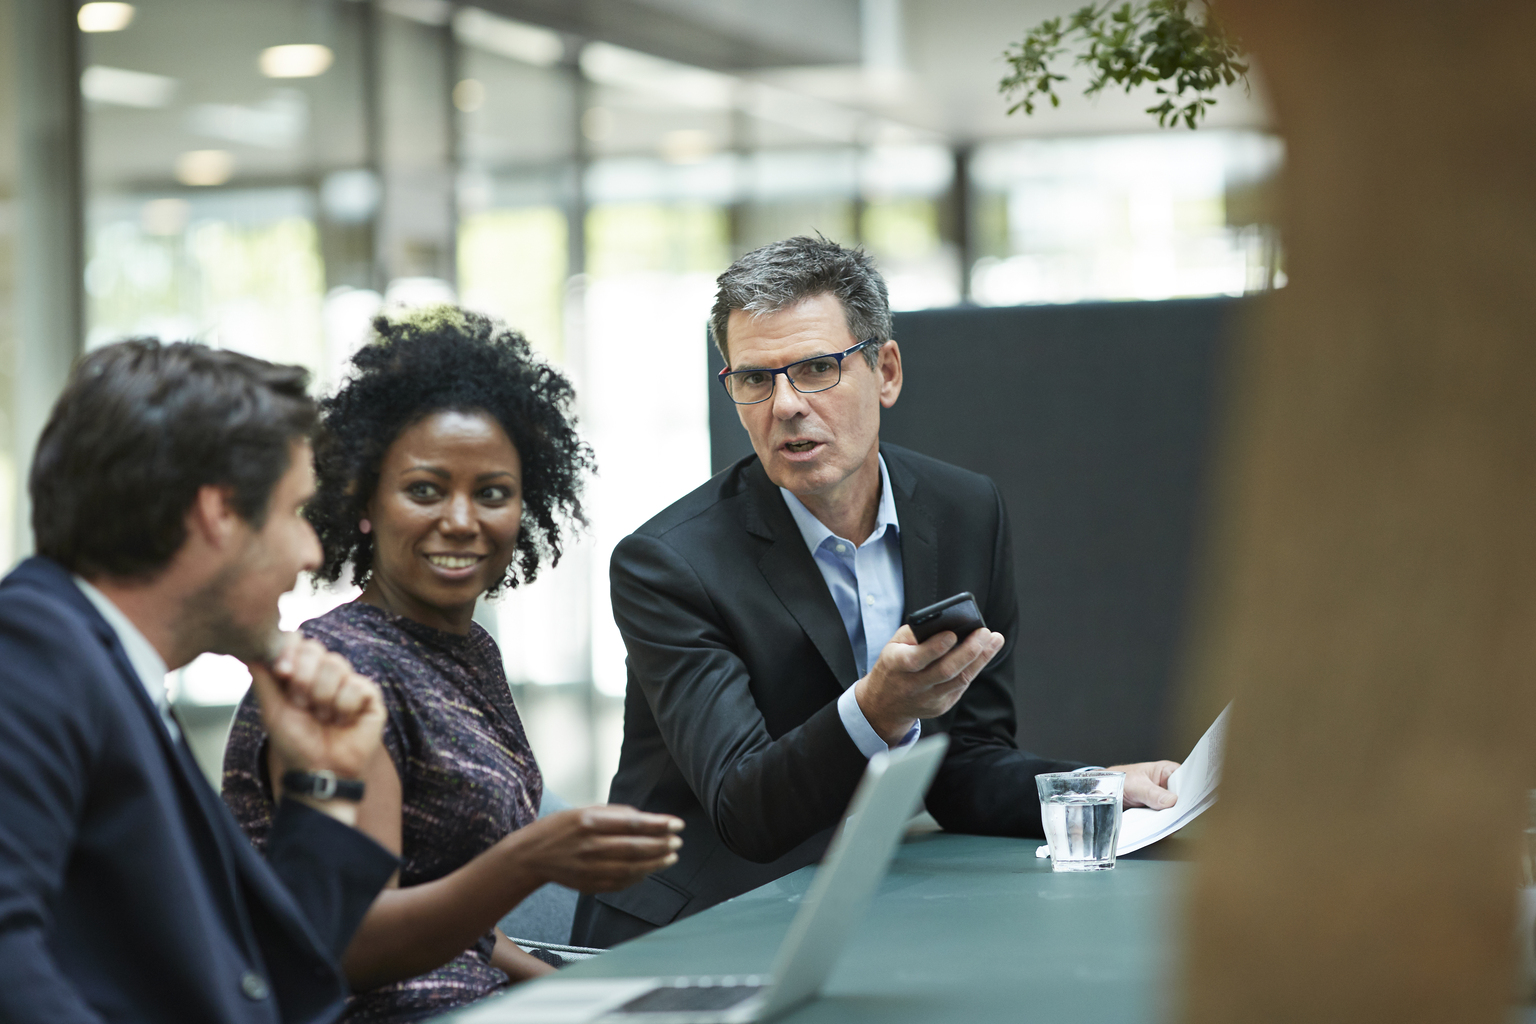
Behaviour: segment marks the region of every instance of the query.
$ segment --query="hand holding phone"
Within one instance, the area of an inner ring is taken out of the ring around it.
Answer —
[[[1003,637],[986,630],[977,602],[971,593],[960,593],[910,614],[904,628],[882,649],[880,657],[864,678],[855,683],[854,695],[868,722],[887,743],[896,743],[908,732],[915,720],[940,717],[950,710],[1003,645]],[[956,639],[951,645],[921,646],[944,631],[954,632]]]
[[[940,632],[947,630],[955,633],[957,641],[962,641],[977,629],[986,628],[973,594],[969,592],[962,592],[913,612],[907,621],[919,645]]]

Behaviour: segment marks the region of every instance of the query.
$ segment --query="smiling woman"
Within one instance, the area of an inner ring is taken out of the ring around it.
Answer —
[[[583,476],[594,468],[590,449],[576,434],[568,412],[575,393],[564,376],[534,356],[522,335],[499,328],[487,318],[448,307],[435,307],[402,320],[379,319],[374,326],[379,338],[352,358],[355,373],[346,386],[322,404],[327,432],[317,447],[318,492],[308,511],[326,550],[321,577],[334,582],[350,567],[352,582],[365,587],[374,573],[378,539],[370,536],[369,506],[377,499],[388,456],[409,429],[438,412],[478,413],[483,422],[495,421],[512,448],[520,477],[521,522],[515,533],[515,556],[502,566],[505,575],[485,580],[487,592],[534,579],[544,562],[557,563],[562,550],[561,519],[584,523],[581,498]]]
[[[305,512],[325,547],[320,577],[333,583],[346,571],[364,590],[358,600],[303,624],[302,630],[379,682],[389,709],[383,755],[369,768],[357,826],[402,857],[401,873],[370,910],[346,955],[345,966],[355,992],[347,1020],[404,1022],[452,1008],[549,969],[495,930],[494,923],[537,887],[550,880],[591,892],[621,888],[676,860],[678,819],[620,808],[585,808],[536,819],[544,784],[507,685],[497,644],[471,617],[480,595],[533,579],[542,564],[559,562],[563,522],[583,522],[580,489],[593,459],[570,422],[571,385],[532,354],[524,338],[474,314],[442,306],[403,320],[376,320],[377,340],[353,357],[354,375],[322,407],[322,435],[316,447],[317,489]],[[224,796],[258,847],[266,840],[277,797],[258,708],[249,698],[237,713],[225,756]]]
[[[521,458],[504,428],[486,412],[446,410],[431,413],[400,432],[387,451],[379,472],[379,482],[361,520],[374,536],[374,569],[360,600],[448,632],[466,634],[478,595],[500,585],[515,552],[523,510]]]

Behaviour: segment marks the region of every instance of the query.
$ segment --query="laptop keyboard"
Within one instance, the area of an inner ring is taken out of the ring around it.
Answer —
[[[635,1014],[722,1010],[738,1005],[762,990],[763,986],[757,984],[668,987],[654,988],[620,1007],[617,1012],[627,1014]]]

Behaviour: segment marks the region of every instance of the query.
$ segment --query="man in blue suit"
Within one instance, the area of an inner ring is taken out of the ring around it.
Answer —
[[[277,634],[277,597],[320,560],[319,542],[299,512],[313,489],[309,435],[316,423],[305,371],[193,345],[136,340],[98,350],[78,363],[42,434],[29,483],[37,551],[0,582],[0,1021],[69,1024],[106,1021],[271,1022],[324,1021],[339,1014],[348,991],[337,963],[362,915],[397,866],[394,857],[353,828],[364,765],[379,749],[384,710],[378,687],[317,644]],[[283,763],[285,790],[266,861],[256,855],[195,763],[166,703],[164,674],[206,651],[234,655],[250,664],[274,751]]]

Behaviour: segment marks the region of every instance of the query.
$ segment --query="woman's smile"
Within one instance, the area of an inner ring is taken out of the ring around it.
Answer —
[[[470,554],[427,554],[425,558],[438,574],[452,580],[462,580],[475,576],[478,566],[485,561],[486,556]]]

